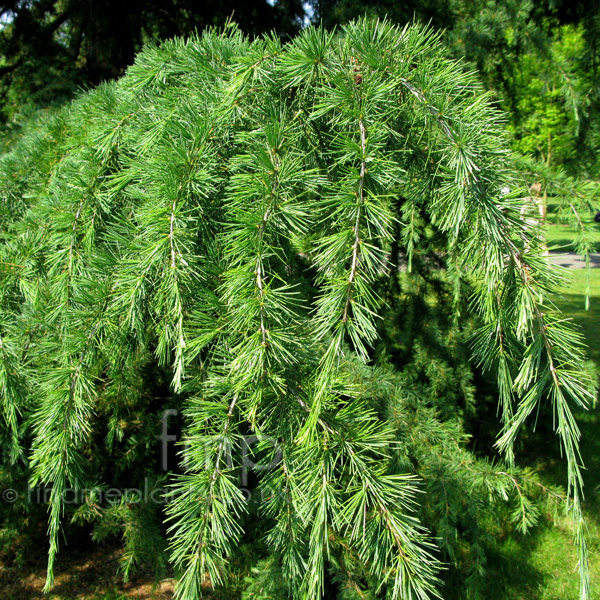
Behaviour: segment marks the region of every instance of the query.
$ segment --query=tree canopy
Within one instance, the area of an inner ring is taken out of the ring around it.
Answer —
[[[70,99],[79,87],[86,88],[122,75],[143,45],[178,35],[184,36],[208,26],[222,26],[229,20],[235,21],[246,34],[257,35],[273,31],[287,41],[310,21],[330,28],[366,14],[400,23],[419,21],[445,32],[444,41],[453,56],[467,60],[478,69],[486,87],[508,113],[516,150],[544,160],[550,155],[556,166],[565,166],[570,174],[594,178],[597,171],[598,133],[595,126],[599,103],[597,91],[598,6],[593,2],[510,0],[446,1],[414,0],[399,3],[377,0],[365,4],[359,0],[255,0],[248,2],[217,0],[200,6],[187,0],[156,0],[145,2],[34,0],[29,2],[15,1],[0,3],[0,120],[10,124],[33,110]],[[549,109],[531,106],[532,97]]]
[[[348,23],[338,34],[310,26],[288,44],[273,34],[251,40],[233,26],[147,48],[120,80],[104,84],[30,127],[0,160],[2,202],[0,216],[0,399],[4,420],[2,448],[33,486],[47,487],[50,543],[47,588],[51,588],[61,525],[67,517],[93,523],[96,538],[122,531],[126,547],[124,572],[147,560],[160,570],[168,558],[178,574],[177,598],[197,600],[206,584],[225,586],[242,543],[256,558],[246,592],[254,597],[313,599],[330,592],[341,598],[426,598],[442,594],[442,580],[461,597],[477,594],[485,579],[486,536],[491,522],[511,523],[522,532],[535,524],[543,502],[563,502],[573,519],[583,599],[590,597],[582,505],[583,486],[574,408],[588,406],[596,390],[584,358],[580,333],[556,311],[548,297],[561,277],[546,260],[536,227],[522,214],[528,193],[510,152],[503,119],[474,74],[446,56],[438,34],[420,24],[401,28],[369,19]],[[180,464],[168,474],[166,522],[158,506],[129,501],[99,507],[97,490],[147,482],[160,489],[165,479],[148,460],[157,430],[134,421],[156,422],[165,409],[182,410],[186,418]],[[542,486],[533,473],[516,465],[513,447],[518,435],[534,416],[553,425],[566,460],[568,485],[565,493]],[[497,446],[503,457],[470,448],[467,416],[487,398],[500,411]],[[254,463],[269,466],[240,481],[240,454],[254,437]],[[72,490],[85,490],[85,500],[76,509],[64,500]],[[171,545],[163,546],[165,522]]]

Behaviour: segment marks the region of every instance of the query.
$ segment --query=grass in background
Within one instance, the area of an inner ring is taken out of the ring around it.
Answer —
[[[590,552],[592,575],[592,597],[599,597],[600,579],[600,498],[599,494],[600,474],[600,406],[596,406],[587,411],[577,410],[578,422],[582,433],[581,444],[581,453],[586,469],[584,477],[586,485],[586,515],[588,519]],[[590,269],[590,311],[584,310],[584,300],[586,271],[582,269],[570,269],[568,280],[553,300],[564,314],[572,317],[577,324],[581,326],[588,348],[588,356],[594,361],[596,368],[600,369],[600,268]],[[541,545],[540,561],[544,560],[544,553],[550,559],[560,564],[561,558],[565,553],[565,546],[557,532],[548,532],[545,544]],[[550,579],[551,590],[555,590],[555,595],[547,598],[566,599],[572,596],[559,593],[565,584],[562,577],[556,575]],[[577,598],[576,589],[573,598]],[[597,230],[600,225],[594,224]]]
[[[577,234],[575,228],[563,221],[559,221],[557,210],[558,205],[549,201],[547,207],[547,220],[545,230],[547,243],[551,250],[563,252],[575,252],[575,248],[573,242]],[[580,217],[590,233],[595,244],[594,252],[600,252],[600,224],[594,222],[594,214],[584,214]]]
[[[551,515],[547,515],[536,530],[525,536],[513,534],[499,545],[497,555],[490,562],[491,579],[497,578],[483,596],[488,600],[577,600],[579,596],[577,562],[569,519],[559,515],[553,527]],[[592,584],[592,597],[600,597],[600,499],[599,491],[600,475],[600,407],[593,407],[588,411],[578,410],[576,414],[581,431],[581,453],[586,469],[584,476],[586,497],[585,510],[588,523],[588,538]],[[590,310],[586,312],[584,300],[586,273],[584,269],[569,269],[564,284],[553,300],[563,313],[581,326],[588,346],[588,355],[600,370],[600,268],[590,270],[591,288]],[[538,470],[544,483],[565,485],[565,463],[561,458],[552,432],[537,432],[527,444],[528,455],[520,457]]]
[[[594,268],[589,271],[590,283],[590,310],[586,312],[584,298],[587,274],[585,269],[570,269],[567,274],[567,279],[559,292],[553,299],[560,310],[566,315],[572,317],[577,324],[581,326],[588,346],[588,355],[600,368],[600,268]]]

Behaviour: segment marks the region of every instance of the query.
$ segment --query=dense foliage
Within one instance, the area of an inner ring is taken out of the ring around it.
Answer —
[[[574,3],[563,0],[410,0],[403,2],[348,0],[253,0],[249,2],[218,0],[201,5],[187,0],[155,0],[151,2],[104,0],[92,3],[73,0],[14,0],[0,4],[0,121],[9,128],[33,110],[70,99],[77,89],[121,76],[145,43],[191,33],[208,26],[222,25],[232,18],[246,34],[253,35],[274,31],[286,41],[310,21],[332,27],[366,14],[400,23],[419,21],[444,32],[443,39],[452,56],[466,60],[479,71],[485,87],[508,113],[514,149],[558,166],[565,165],[569,173],[594,179],[597,168],[598,131],[596,125],[600,105],[597,86],[600,27],[599,5],[589,0]]]
[[[589,598],[578,429],[571,410],[593,399],[593,384],[584,364],[580,334],[554,310],[547,297],[559,278],[546,261],[536,228],[523,212],[526,193],[510,155],[502,119],[473,74],[446,58],[438,36],[426,28],[365,20],[351,23],[338,35],[310,27],[288,45],[271,35],[251,42],[234,27],[145,50],[121,80],[104,85],[30,128],[1,160],[0,333],[0,399],[4,420],[2,453],[15,464],[3,481],[21,476],[47,491],[50,547],[47,588],[51,587],[62,521],[92,522],[96,539],[121,533],[125,541],[124,570],[148,561],[160,572],[168,557],[179,578],[178,599],[196,600],[205,585],[224,586],[244,555],[251,557],[243,592],[247,598],[425,598],[441,594],[476,597],[483,589],[490,534],[513,526],[524,532],[536,522],[542,502],[563,503],[573,518],[583,598]],[[515,466],[513,444],[532,415],[554,425],[568,467],[567,492],[544,488],[530,471]],[[165,409],[186,414],[180,462],[162,475],[152,462]],[[500,408],[498,445],[505,459],[469,447],[469,413],[488,402]],[[166,495],[167,549],[161,504],[121,496],[117,503],[98,500],[104,489],[134,487]],[[14,505],[4,516],[36,508]],[[247,474],[249,439],[255,468]],[[78,505],[65,500],[81,490]]]

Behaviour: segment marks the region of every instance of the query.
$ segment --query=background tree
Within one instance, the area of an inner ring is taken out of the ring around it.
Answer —
[[[4,57],[0,68],[2,100],[4,118],[13,116],[17,112],[71,99],[77,88],[91,86],[122,75],[144,44],[176,36],[184,36],[208,26],[222,25],[229,19],[234,19],[245,32],[253,35],[275,30],[285,38],[298,32],[304,16],[301,0],[281,0],[275,3],[259,0],[244,2],[233,0],[204,3],[199,11],[197,2],[165,0],[122,2],[114,0],[36,0],[32,2],[13,1],[0,4],[0,16],[3,24],[0,34],[0,56]]]

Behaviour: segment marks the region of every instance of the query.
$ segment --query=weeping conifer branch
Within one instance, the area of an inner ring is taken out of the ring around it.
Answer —
[[[347,581],[358,596],[425,599],[440,594],[441,560],[465,571],[466,586],[479,585],[484,576],[486,518],[502,509],[522,532],[535,525],[540,513],[532,497],[562,495],[543,491],[533,475],[516,467],[512,450],[517,434],[537,407],[551,400],[568,469],[568,497],[580,559],[581,599],[589,598],[579,435],[572,408],[589,404],[595,389],[585,367],[580,336],[562,321],[547,299],[559,280],[542,255],[536,229],[520,218],[523,200],[499,116],[471,73],[444,58],[438,37],[426,28],[363,20],[347,25],[339,37],[311,27],[287,45],[272,36],[250,42],[233,27],[145,51],[123,79],[88,94],[32,135],[0,162],[0,169],[14,168],[15,157],[34,151],[45,157],[34,175],[25,170],[3,192],[18,209],[0,216],[7,229],[0,246],[1,277],[0,388],[4,418],[16,438],[32,422],[35,441],[30,451],[33,482],[51,483],[49,589],[66,489],[91,480],[81,449],[91,438],[92,415],[114,402],[115,414],[129,403],[116,389],[130,376],[163,388],[162,371],[170,373],[168,401],[183,408],[186,420],[183,474],[173,476],[169,508],[171,559],[179,579],[176,593],[179,600],[196,600],[207,585],[226,585],[232,560],[252,518],[265,532],[261,575],[283,583],[287,596],[304,600],[320,597],[331,582]],[[477,457],[468,448],[462,409],[477,410],[473,363],[496,372],[503,427],[498,442],[509,464]],[[253,474],[252,490],[241,490],[239,457],[249,435],[257,440],[256,455],[269,467]],[[461,564],[457,543],[468,543],[470,565]],[[38,391],[29,384],[40,371],[48,373]],[[392,259],[409,263],[407,274],[389,265]],[[261,495],[261,503],[246,502],[245,491]],[[501,194],[507,184],[518,191]]]

